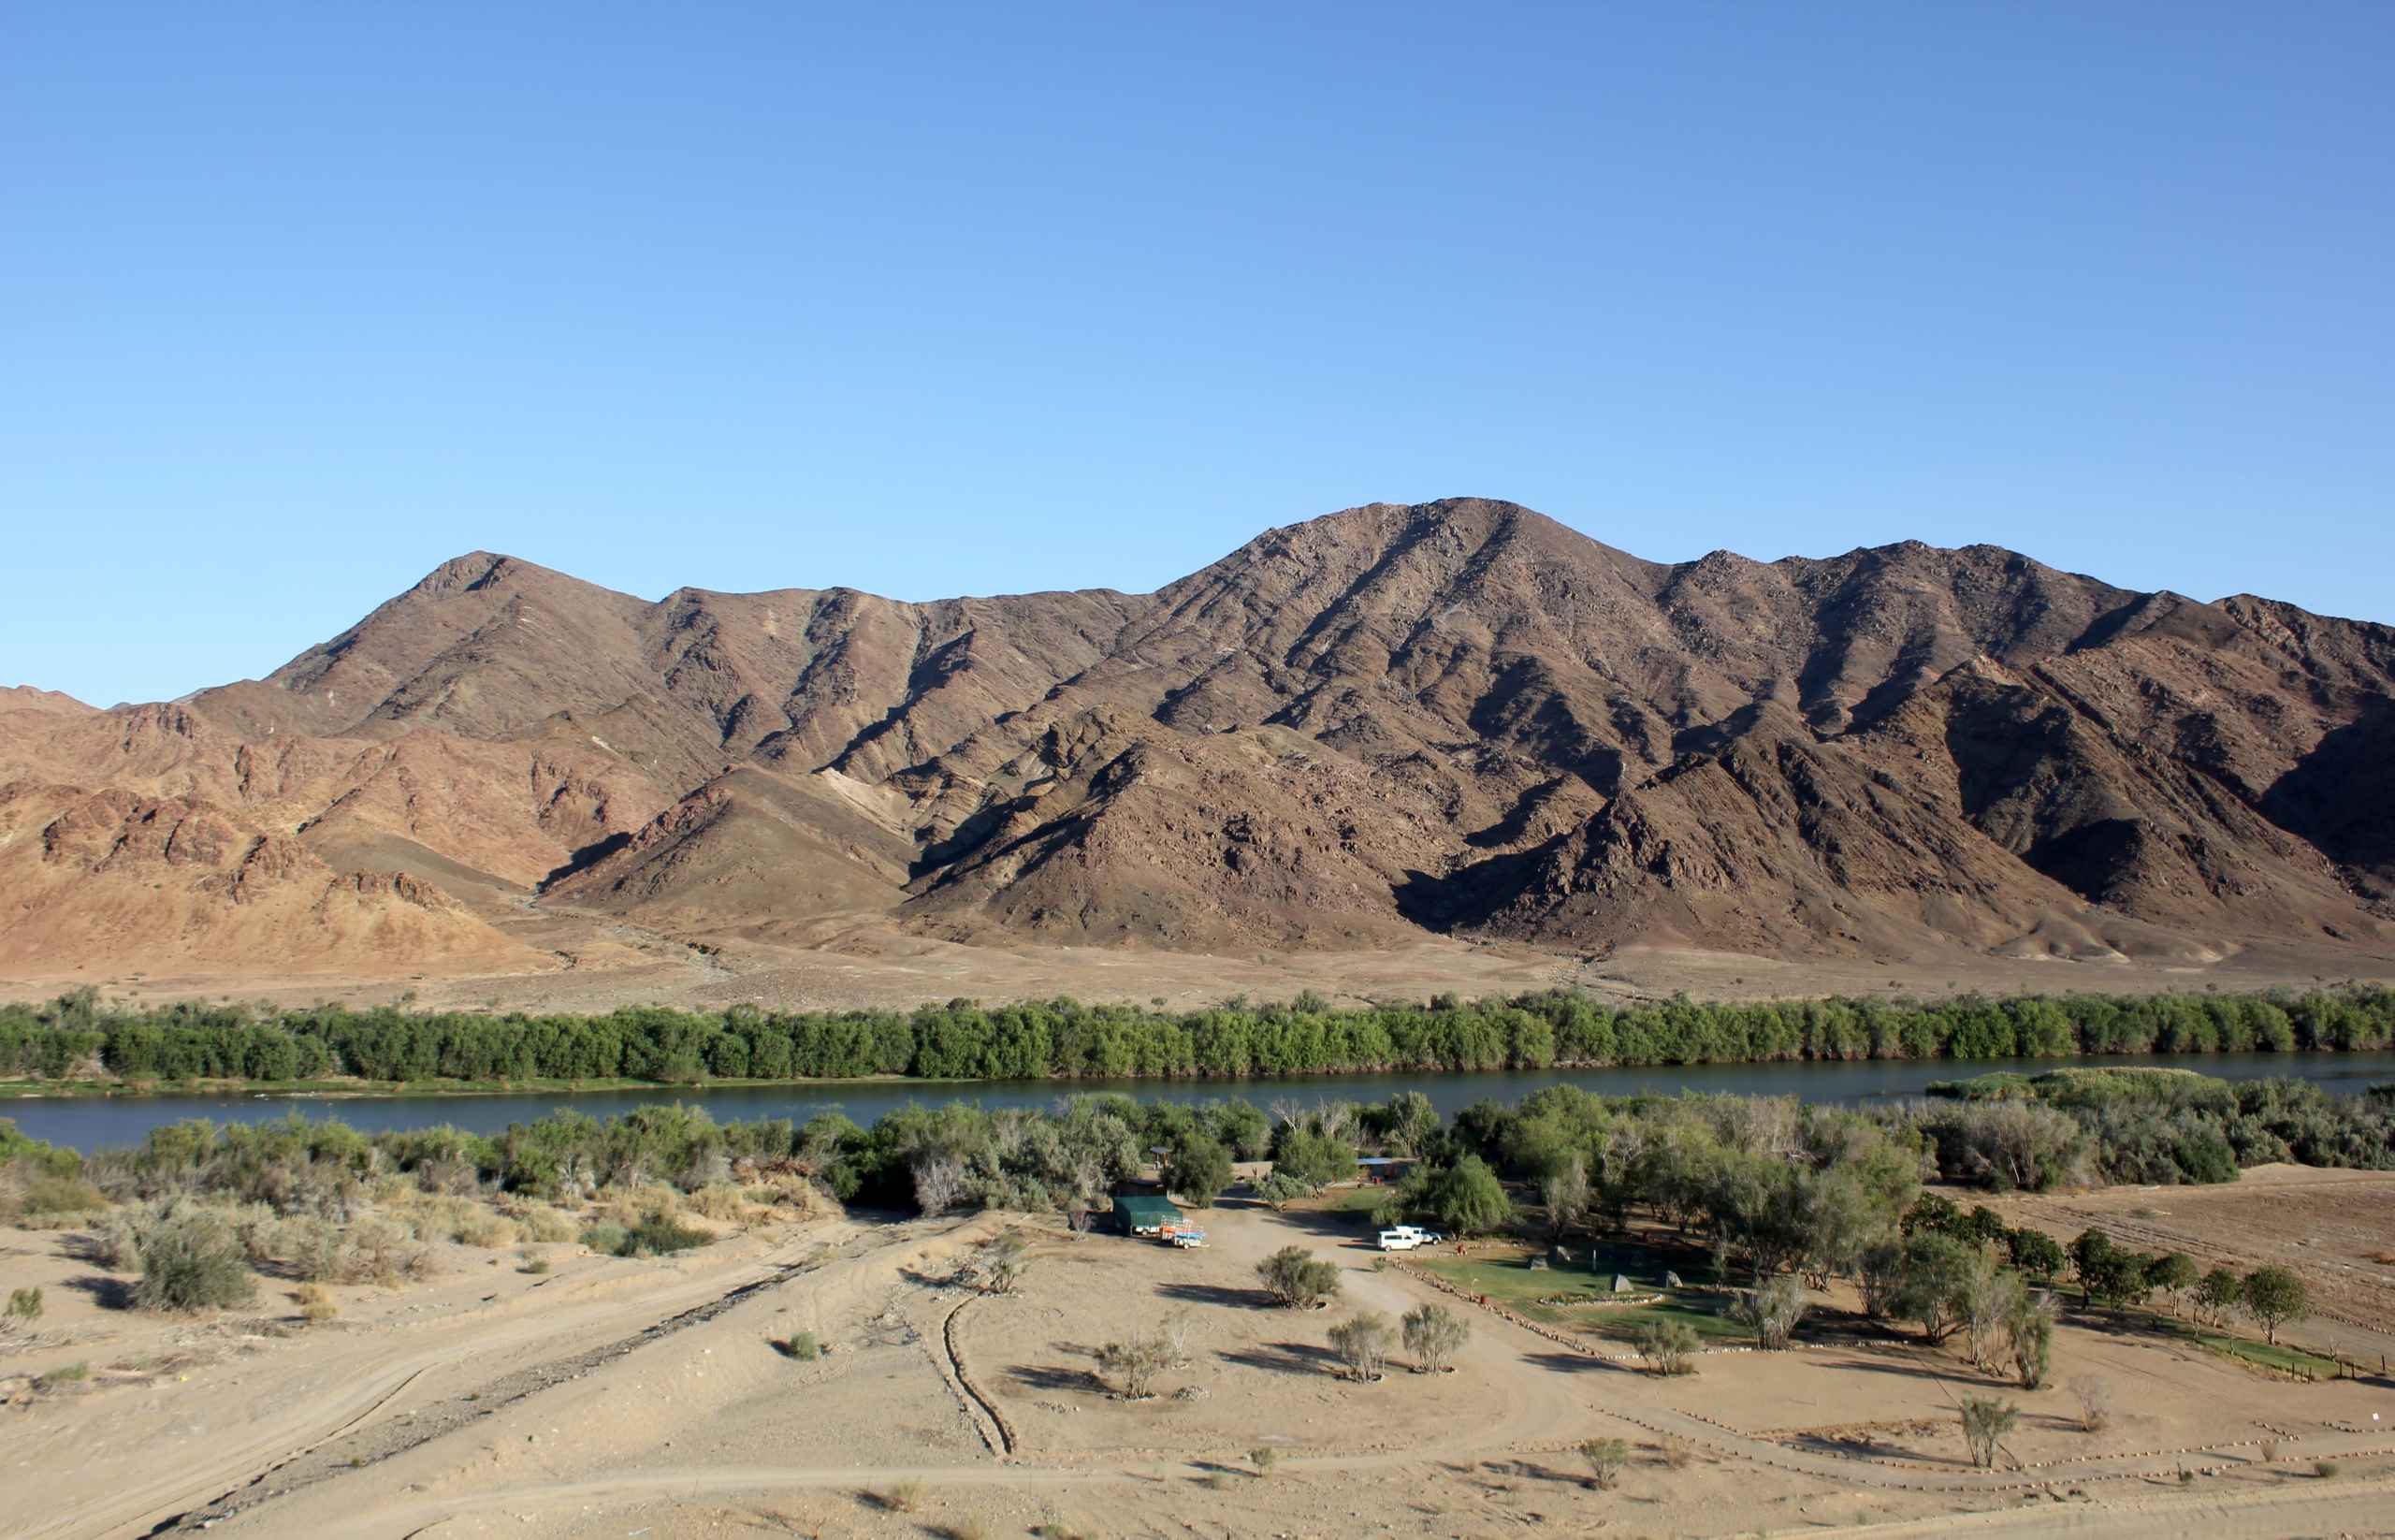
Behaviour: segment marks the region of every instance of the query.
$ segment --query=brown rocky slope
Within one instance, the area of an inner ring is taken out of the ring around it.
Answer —
[[[962,939],[1011,937],[1212,952],[1384,945],[1438,929],[1591,953],[1645,942],[1795,955],[2218,958],[2259,938],[2382,958],[2395,952],[2394,631],[2241,596],[2215,603],[2123,590],[1992,547],[1886,546],[1821,560],[1646,562],[1502,501],[1364,506],[1270,532],[1150,596],[1097,590],[904,604],[841,588],[632,599],[504,556],[464,556],[270,676],[164,705],[94,711],[0,703],[0,862],[18,898],[6,963],[168,951],[467,969],[508,956],[510,914],[574,913],[683,937],[809,937],[864,922]],[[308,873],[289,922],[242,923],[241,869],[266,857]],[[211,856],[157,888],[174,842],[87,832],[157,825],[210,819]]]

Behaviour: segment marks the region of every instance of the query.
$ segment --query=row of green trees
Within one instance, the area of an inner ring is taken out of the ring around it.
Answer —
[[[272,1083],[345,1076],[390,1082],[633,1079],[661,1083],[893,1075],[972,1079],[1228,1077],[1407,1070],[1447,1071],[1810,1059],[2063,1057],[2081,1054],[2378,1049],[2395,1041],[2395,990],[2374,985],[2260,995],[1963,998],[1935,1003],[1848,999],[1751,1003],[1674,1002],[1620,1009],[1569,991],[1487,1000],[1334,1009],[1316,997],[1180,1012],[1057,1000],[985,1007],[965,999],[908,1011],[769,1012],[742,1005],[718,1013],[641,1007],[596,1016],[182,1004],[138,1010],[106,1006],[88,988],[41,1005],[0,1005],[0,1077],[132,1082],[216,1079]]]

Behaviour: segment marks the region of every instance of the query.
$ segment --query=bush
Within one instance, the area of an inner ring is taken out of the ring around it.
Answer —
[[[235,1228],[219,1216],[204,1211],[191,1211],[160,1221],[140,1237],[141,1276],[132,1290],[133,1306],[141,1310],[187,1313],[248,1304],[254,1297],[254,1285],[247,1264],[247,1253]]]
[[[1964,1399],[1959,1409],[1964,1435],[1973,1464],[1981,1469],[1992,1468],[2004,1438],[2011,1432],[2018,1421],[2019,1411],[2012,1403],[1987,1397],[1971,1396]]]
[[[2072,1377],[2068,1387],[2081,1407],[2081,1424],[2083,1431],[2091,1434],[2101,1431],[2109,1424],[2113,1403],[2112,1393],[2109,1383],[2097,1377],[2084,1375]]]
[[[1402,1341],[1407,1351],[1414,1356],[1420,1370],[1432,1373],[1444,1369],[1469,1338],[1470,1329],[1466,1322],[1446,1308],[1435,1303],[1423,1303],[1402,1316]]]
[[[1372,1381],[1382,1377],[1387,1354],[1395,1335],[1386,1316],[1376,1312],[1363,1311],[1330,1329],[1328,1338],[1347,1370],[1350,1378],[1359,1381]]]
[[[53,1390],[65,1385],[79,1383],[88,1380],[91,1373],[88,1361],[80,1360],[53,1368],[38,1376],[36,1383],[39,1388],[46,1391]],[[2330,1467],[2326,1474],[2334,1474],[2334,1468]]]
[[[624,1233],[621,1246],[617,1255],[631,1257],[647,1257],[675,1253],[709,1243],[713,1237],[705,1230],[684,1225],[662,1210],[652,1213]]]
[[[109,1207],[109,1200],[94,1184],[79,1176],[36,1174],[25,1186],[19,1206],[24,1224],[51,1223],[106,1211]]]
[[[528,1246],[518,1250],[519,1271],[524,1273],[536,1275],[548,1273],[552,1268],[551,1259],[545,1255]]]
[[[1618,1438],[1589,1439],[1576,1446],[1590,1471],[1590,1485],[1601,1490],[1611,1490],[1617,1487],[1629,1458],[1629,1448],[1625,1440]]]
[[[1293,1245],[1277,1251],[1258,1265],[1256,1271],[1276,1301],[1288,1308],[1309,1308],[1335,1297],[1342,1287],[1336,1264],[1314,1258],[1300,1246]]]
[[[42,1290],[37,1287],[22,1287],[12,1290],[4,1309],[0,1309],[0,1335],[14,1335],[29,1329],[44,1315],[44,1299]]]
[[[544,1204],[534,1204],[517,1217],[528,1240],[539,1243],[551,1243],[575,1241],[578,1237],[578,1228],[573,1218],[553,1207]]]
[[[802,1330],[785,1339],[773,1340],[772,1344],[777,1353],[793,1360],[810,1362],[819,1360],[822,1355],[821,1344],[816,1333],[810,1330]]]
[[[141,1265],[140,1238],[144,1215],[118,1210],[109,1213],[94,1232],[95,1259],[102,1267],[120,1271],[138,1271]]]
[[[1810,1305],[1807,1293],[1798,1278],[1784,1274],[1771,1278],[1757,1288],[1742,1291],[1734,1308],[1735,1316],[1755,1335],[1758,1346],[1769,1350],[1784,1350]]]
[[[1692,1328],[1680,1320],[1649,1320],[1639,1322],[1633,1333],[1633,1350],[1648,1363],[1651,1371],[1658,1375],[1674,1376],[1693,1373],[1697,1337]]]
[[[312,1324],[319,1324],[336,1317],[339,1312],[338,1305],[320,1284],[303,1284],[291,1297],[299,1307],[302,1317]]]
[[[1154,1379],[1171,1366],[1173,1358],[1169,1344],[1161,1333],[1136,1333],[1126,1342],[1110,1342],[1100,1348],[1096,1358],[1101,1374],[1112,1382],[1125,1399],[1140,1400],[1152,1395]]]
[[[621,1257],[627,1255],[629,1233],[624,1226],[609,1221],[602,1221],[583,1229],[580,1242],[589,1250],[603,1255]]]
[[[1280,1457],[1277,1449],[1270,1446],[1259,1446],[1250,1451],[1249,1457],[1259,1477],[1270,1475],[1277,1465]]]
[[[334,1275],[343,1282],[370,1282],[387,1287],[431,1274],[430,1256],[427,1248],[415,1242],[407,1228],[391,1219],[370,1216],[353,1225],[346,1234]]]

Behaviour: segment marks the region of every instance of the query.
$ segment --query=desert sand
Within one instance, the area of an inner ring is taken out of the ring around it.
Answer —
[[[1954,1397],[1994,1387],[1955,1350],[1841,1327],[1836,1294],[1813,1342],[1787,1352],[1711,1351],[1691,1378],[1652,1378],[1604,1342],[1592,1356],[1441,1293],[1417,1271],[1380,1270],[1348,1221],[1232,1203],[1206,1216],[1212,1245],[1188,1253],[1014,1214],[896,1221],[841,1215],[771,1224],[671,1260],[620,1260],[552,1244],[549,1273],[520,1271],[514,1257],[444,1244],[433,1281],[395,1291],[342,1286],[337,1320],[306,1327],[270,1288],[254,1310],[208,1320],[157,1319],[105,1307],[111,1283],[62,1234],[10,1232],[9,1277],[46,1283],[54,1305],[36,1340],[0,1356],[0,1375],[88,1361],[93,1378],[0,1410],[8,1533],[94,1537],[199,1529],[258,1536],[645,1535],[1492,1535],[1530,1529],[1603,1535],[2383,1533],[2395,1515],[2395,1385],[2383,1378],[2298,1383],[2176,1342],[2066,1315],[2046,1388],[2014,1395],[2024,1415],[1996,1471],[1971,1468],[1955,1425]],[[2295,1339],[2356,1357],[2389,1350],[2395,1271],[2349,1254],[2385,1232],[2395,1176],[2267,1169],[2238,1188],[2173,1193],[2170,1217],[2238,1256],[2290,1259],[2333,1300]],[[1415,1374],[1401,1350],[1378,1383],[1348,1381],[1325,1344],[1328,1327],[1359,1306],[1396,1314],[1429,1300],[1459,1306],[1473,1330],[1454,1373]],[[1148,1401],[1122,1401],[1096,1375],[1095,1349],[1173,1314],[1186,1325],[1185,1357]],[[1344,1298],[1322,1313],[1270,1308],[1256,1285],[1255,1261],[1288,1242],[1337,1260]],[[955,1276],[976,1247],[1011,1228],[1030,1238],[1031,1267],[1014,1293],[984,1293]],[[1626,1438],[1632,1463],[1614,1491],[1585,1485],[1580,1440]],[[2083,1432],[2069,1381],[2091,1373],[2113,1386],[2119,1406],[2104,1431]],[[2150,1207],[2126,1191],[2026,1201],[2035,1218]],[[2286,1228],[2342,1211],[2356,1222],[2295,1247]],[[828,1355],[796,1362],[772,1345],[800,1330],[818,1332]]]

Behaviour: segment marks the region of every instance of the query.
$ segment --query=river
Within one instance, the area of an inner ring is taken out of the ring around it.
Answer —
[[[16,1097],[0,1101],[0,1112],[31,1137],[86,1152],[138,1143],[153,1127],[190,1118],[247,1122],[269,1121],[297,1111],[377,1133],[447,1124],[485,1134],[568,1107],[602,1118],[643,1105],[683,1102],[704,1107],[719,1121],[786,1117],[797,1122],[835,1111],[864,1125],[905,1104],[977,1103],[986,1108],[1045,1107],[1075,1092],[1120,1092],[1144,1101],[1203,1102],[1238,1097],[1263,1107],[1277,1099],[1380,1101],[1402,1090],[1421,1090],[1444,1115],[1486,1097],[1511,1105],[1540,1087],[1565,1082],[1604,1095],[1687,1091],[1797,1096],[1809,1100],[1848,1105],[1918,1096],[1933,1082],[2008,1069],[2034,1072],[2066,1064],[2180,1068],[2233,1080],[2282,1076],[2315,1082],[2332,1093],[2356,1094],[2370,1083],[2395,1081],[2395,1052],[2119,1056],[2087,1060],[1938,1060],[1786,1061],[1749,1064],[1464,1073],[1407,1073],[1249,1079],[942,1082],[886,1081],[710,1088],[669,1087],[605,1091],[394,1096],[164,1095],[80,1098]]]

